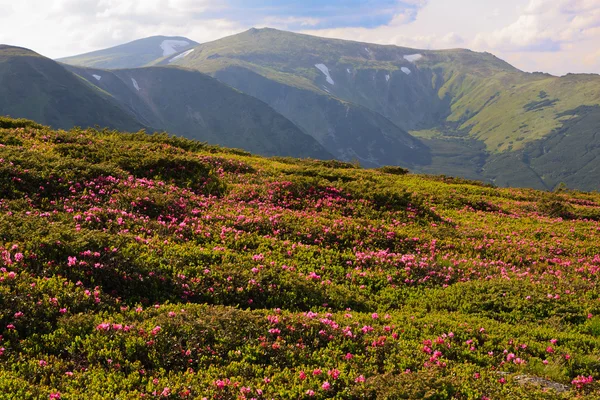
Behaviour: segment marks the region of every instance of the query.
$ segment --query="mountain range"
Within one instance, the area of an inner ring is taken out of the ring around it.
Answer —
[[[70,124],[112,126],[123,129],[167,130],[172,133],[224,145],[244,148],[258,153],[359,161],[364,166],[399,165],[421,173],[445,174],[491,182],[497,185],[553,189],[562,183],[575,189],[599,190],[600,146],[600,75],[571,74],[559,78],[548,74],[523,72],[491,54],[460,49],[435,51],[328,39],[270,29],[254,29],[202,45],[183,37],[152,37],[97,52],[52,61],[35,55],[37,72],[47,69],[55,75],[43,74],[49,89],[43,89],[18,68],[6,72],[7,59],[14,64],[24,50],[7,47],[0,49],[0,82],[27,82],[7,92],[4,83],[0,87],[3,97],[22,99],[20,106],[0,103],[0,114],[31,118],[61,128]],[[78,108],[61,111],[51,85],[64,86],[58,77],[70,80],[70,96],[82,93],[89,103],[79,101]]]

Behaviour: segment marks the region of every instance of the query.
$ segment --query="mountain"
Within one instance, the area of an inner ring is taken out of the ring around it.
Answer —
[[[202,73],[175,68],[155,67],[112,72],[103,70],[64,66],[29,50],[7,46],[0,46],[0,114],[33,119],[40,123],[67,130],[75,126],[87,127],[95,125],[129,131],[144,129],[151,131],[167,130],[172,133],[216,144],[236,147],[266,155],[309,157],[323,159],[334,158],[315,139],[304,133],[290,121],[276,112],[264,102],[242,93]]]
[[[194,71],[177,68],[154,67],[131,69],[122,69],[113,71],[66,66],[69,70],[104,92],[108,93],[122,108],[134,115],[137,120],[148,126],[198,140],[230,147],[236,147],[264,155],[294,156],[327,159],[333,157],[315,139],[304,133],[291,122],[260,100],[240,92],[204,74]]]
[[[488,53],[478,53],[463,49],[434,51],[322,38],[270,29],[252,29],[246,32],[201,45],[175,59],[158,59],[153,63],[176,65],[199,70],[264,101],[314,137],[338,158],[347,159],[364,149],[365,140],[353,142],[352,138],[380,138],[382,132],[391,130],[390,123],[397,128],[391,140],[408,143],[407,132],[420,140],[411,162],[413,170],[430,173],[442,173],[490,181],[496,184],[551,189],[564,182],[571,187],[590,190],[600,190],[599,182],[589,176],[600,167],[600,148],[596,134],[600,129],[600,75],[570,75],[558,77],[540,73],[525,73]],[[381,164],[389,162],[379,157],[379,152],[387,149],[384,140],[372,139],[368,144],[367,164]],[[359,132],[346,130],[348,125],[360,127]],[[344,125],[346,115],[355,117],[351,123]],[[349,110],[348,114],[340,113],[340,108]]]
[[[111,69],[126,68],[134,68],[143,66],[158,59],[169,56],[173,54],[188,50],[198,45],[198,43],[185,37],[173,36],[155,36],[138,40],[121,45],[72,57],[61,58],[57,60],[62,63],[87,67]]]
[[[76,126],[92,126],[97,125],[131,131],[141,130],[144,126],[129,113],[121,108],[109,95],[98,90],[93,86],[66,70],[57,63],[32,51],[22,48],[0,45],[0,115],[28,118],[53,127],[67,129]]]

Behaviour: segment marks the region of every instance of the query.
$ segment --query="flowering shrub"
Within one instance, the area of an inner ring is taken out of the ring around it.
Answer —
[[[497,399],[504,398],[599,398],[600,308],[598,285],[600,262],[600,195],[565,191],[551,194],[522,189],[499,189],[466,180],[412,175],[393,167],[368,171],[347,163],[281,158],[267,159],[165,135],[128,134],[92,130],[54,131],[27,121],[0,119],[0,393],[21,399],[140,398],[224,399],[373,398]]]

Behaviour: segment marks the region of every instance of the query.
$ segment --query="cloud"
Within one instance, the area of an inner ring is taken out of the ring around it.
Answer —
[[[198,41],[208,41],[240,32],[248,28],[231,20],[207,16],[207,11],[218,9],[214,0],[28,0],[24,1],[0,0],[0,10],[4,10],[11,6],[15,15],[9,19],[5,13],[0,13],[0,42],[29,48],[47,56],[55,58],[86,52],[116,45],[133,40],[154,35],[176,35],[185,36]]]
[[[506,52],[520,52],[524,51],[537,52],[556,52],[560,51],[570,44],[581,42],[594,37],[598,38],[595,28],[600,27],[600,2],[596,0],[530,0],[523,13],[518,19],[509,25],[491,32],[478,34],[474,42],[475,47],[500,50]]]

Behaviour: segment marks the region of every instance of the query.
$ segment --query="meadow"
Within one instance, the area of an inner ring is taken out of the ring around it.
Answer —
[[[416,175],[398,166],[367,170],[350,163],[259,156],[166,135],[86,129],[55,131],[29,121],[0,118],[0,399],[413,399],[599,399],[600,377],[600,195],[561,188],[553,192],[495,187],[457,177]]]

